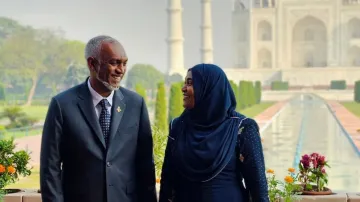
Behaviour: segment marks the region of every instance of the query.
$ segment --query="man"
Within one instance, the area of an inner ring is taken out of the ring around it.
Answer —
[[[42,198],[42,202],[156,202],[155,177],[155,170],[153,158],[153,141],[147,109],[142,97],[131,91],[120,87],[120,82],[126,71],[127,56],[123,47],[118,41],[108,36],[97,36],[89,41],[85,49],[85,55],[90,72],[90,76],[84,83],[74,87],[52,98],[44,125],[42,139],[40,163],[40,177]]]

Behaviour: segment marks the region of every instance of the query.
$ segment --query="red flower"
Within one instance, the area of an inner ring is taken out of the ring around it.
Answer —
[[[322,166],[324,166],[326,162],[325,160],[325,156],[319,156],[318,159],[318,164]]]
[[[320,155],[317,153],[313,153],[309,156],[312,158],[316,158]]]
[[[301,160],[300,161],[304,168],[304,169],[308,169],[310,166],[310,157],[307,155],[303,155]]]
[[[306,154],[302,156],[302,160],[307,161],[311,160],[310,159],[310,157]]]
[[[318,164],[317,159],[312,159],[312,163],[314,168],[317,168],[318,166]]]
[[[317,153],[313,153],[310,155],[311,161],[312,163],[314,168],[321,168],[325,165],[326,161],[325,162],[325,157],[320,155]]]

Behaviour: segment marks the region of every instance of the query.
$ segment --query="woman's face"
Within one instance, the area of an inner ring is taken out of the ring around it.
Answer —
[[[184,85],[182,89],[183,95],[183,107],[187,109],[191,109],[194,108],[195,103],[194,92],[193,86],[192,73],[193,72],[189,71],[188,70],[187,75],[185,78],[185,82]]]

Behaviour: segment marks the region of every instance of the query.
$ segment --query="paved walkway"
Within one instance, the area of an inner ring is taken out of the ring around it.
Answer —
[[[339,102],[335,101],[327,101],[327,102],[330,106],[345,129],[348,132],[355,144],[358,148],[360,151],[360,132],[356,131],[360,129],[360,118],[355,115],[348,110],[342,105]]]
[[[34,135],[36,136],[32,136],[15,139],[16,147],[16,149],[23,150],[28,150],[30,153],[31,158],[30,163],[31,165],[35,166],[40,164],[40,157],[41,139],[41,135]]]
[[[280,101],[282,102],[278,102],[271,106],[261,113],[254,118],[257,122],[260,128],[262,128],[267,122],[271,120],[274,115],[276,115],[277,111],[278,113],[280,109],[282,109],[287,102],[288,101]]]

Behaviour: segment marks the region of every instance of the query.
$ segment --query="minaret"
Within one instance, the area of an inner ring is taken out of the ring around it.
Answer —
[[[213,63],[213,56],[212,27],[211,6],[211,0],[201,0],[202,4],[202,15],[201,36],[201,51],[202,63]]]
[[[167,41],[168,45],[168,75],[171,75],[175,73],[179,73],[180,75],[184,75],[184,56],[183,43],[184,43],[182,23],[182,10],[181,0],[168,0],[168,10],[167,8],[168,16],[168,37]]]

